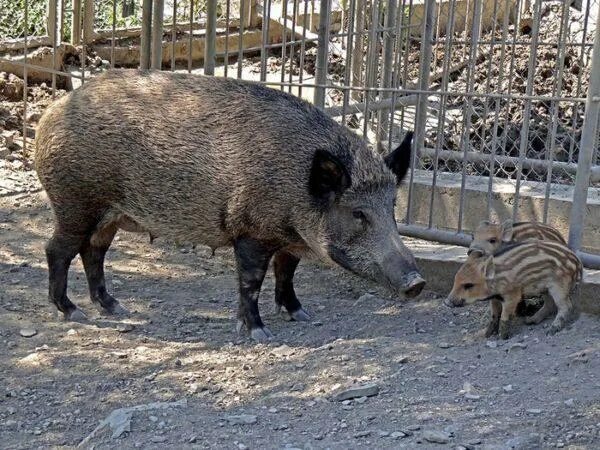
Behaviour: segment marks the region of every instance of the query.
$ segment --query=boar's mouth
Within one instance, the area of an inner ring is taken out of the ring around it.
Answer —
[[[339,248],[334,245],[330,244],[327,248],[327,252],[333,261],[342,267],[355,275],[363,277],[364,275],[356,271],[353,267],[350,259],[345,251]]]

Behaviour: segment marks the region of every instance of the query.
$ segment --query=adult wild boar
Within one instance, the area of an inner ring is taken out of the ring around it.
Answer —
[[[42,117],[36,137],[35,167],[55,213],[55,230],[46,248],[49,271],[49,297],[68,320],[84,320],[85,314],[67,298],[67,275],[71,260],[79,253],[83,262],[92,301],[109,313],[126,312],[106,290],[103,268],[105,255],[118,229],[148,232],[152,236],[216,247],[233,245],[239,278],[239,327],[245,326],[257,341],[272,337],[259,316],[258,296],[269,262],[273,258],[276,283],[275,301],[293,320],[310,320],[294,293],[293,275],[301,257],[311,254],[414,298],[425,285],[410,251],[402,244],[394,218],[395,190],[409,168],[411,135],[385,159],[371,151],[360,138],[335,122],[318,109],[293,96],[253,83],[229,79],[169,73],[113,70],[93,80],[53,104]]]

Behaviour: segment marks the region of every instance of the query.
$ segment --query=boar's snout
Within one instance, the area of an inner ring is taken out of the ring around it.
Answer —
[[[402,290],[403,294],[408,298],[413,298],[419,295],[425,286],[426,282],[423,278],[419,273],[415,271],[410,273],[404,277],[405,279],[404,287]]]
[[[459,307],[464,306],[465,302],[464,299],[459,298],[450,296],[448,296],[443,302],[446,306],[453,307]]]

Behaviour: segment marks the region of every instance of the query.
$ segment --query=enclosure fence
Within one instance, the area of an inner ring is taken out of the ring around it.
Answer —
[[[253,80],[305,98],[365,138],[378,152],[389,152],[409,130],[415,130],[414,156],[408,185],[399,202],[399,229],[402,234],[450,244],[468,245],[474,228],[481,219],[538,220],[568,231],[569,245],[578,252],[587,267],[600,268],[600,157],[598,150],[600,99],[600,28],[596,27],[600,6],[597,1],[495,0],[279,0],[141,0],[141,4],[130,0],[24,0],[22,11],[13,11],[0,21],[0,70],[7,68],[25,79],[23,118],[27,117],[28,84],[47,82],[54,93],[73,88],[110,67],[140,67],[144,69],[182,71]],[[25,119],[22,132],[24,141],[35,132]]]

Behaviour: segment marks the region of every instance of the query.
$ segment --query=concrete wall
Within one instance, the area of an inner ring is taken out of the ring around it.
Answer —
[[[433,227],[446,230],[457,230],[460,201],[461,174],[442,173],[438,175],[437,185],[434,192]],[[480,221],[487,218],[487,203],[488,177],[466,176],[465,209],[463,217],[463,229],[468,232],[472,231]],[[553,185],[553,192],[549,200],[548,222],[567,238],[568,234],[573,187],[564,185]],[[522,185],[518,220],[543,221],[545,194],[546,183],[528,182]],[[600,188],[591,188],[589,192],[588,207],[582,250],[594,253],[600,253]],[[415,171],[413,194],[413,219],[415,224],[427,226],[429,219],[429,208],[431,193],[432,173],[424,171]],[[497,178],[493,178],[494,186],[492,197],[492,218],[500,220],[512,217],[512,212],[515,199],[515,181]],[[408,198],[408,187],[404,186],[400,191],[398,199],[396,216],[400,221],[404,220]]]

